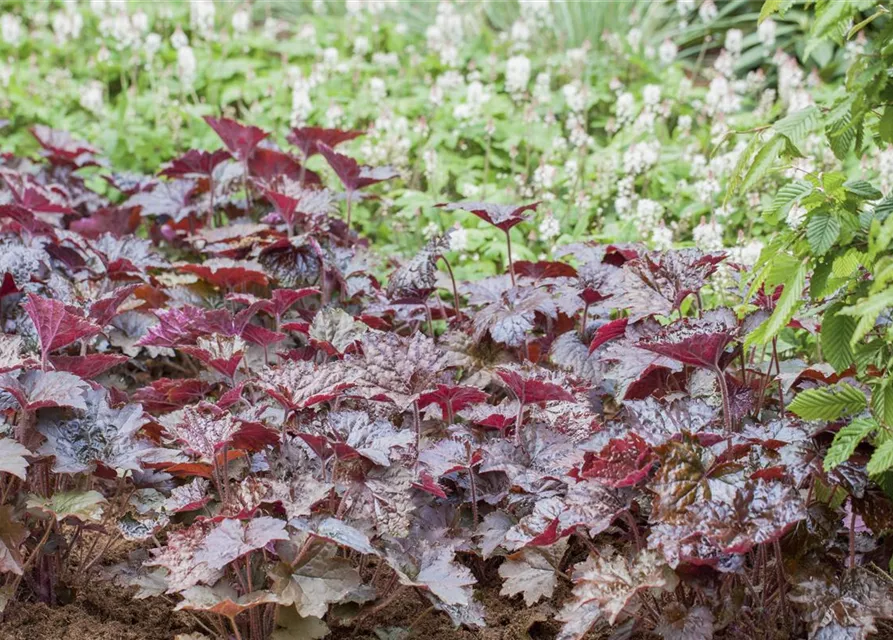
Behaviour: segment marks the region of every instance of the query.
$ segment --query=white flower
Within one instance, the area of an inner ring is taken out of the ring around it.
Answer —
[[[148,34],[145,40],[143,48],[148,60],[152,60],[157,52],[161,47],[163,42],[161,35],[155,32]]]
[[[631,49],[636,50],[640,48],[642,37],[642,33],[641,29],[633,27],[635,28],[630,29],[627,35],[626,39]]]
[[[13,71],[13,66],[1,63],[0,64],[0,86],[8,87],[10,83]]]
[[[231,24],[234,32],[239,33],[245,33],[250,29],[251,23],[251,19],[249,11],[246,9],[239,9],[232,15]]]
[[[466,229],[457,224],[450,236],[450,248],[452,251],[461,252],[466,250],[468,246],[468,233]]]
[[[668,38],[663,41],[658,50],[658,56],[661,62],[665,65],[671,64],[676,58],[678,54],[678,46],[670,39]]]
[[[736,56],[740,55],[742,51],[744,33],[739,29],[730,29],[726,32],[724,46],[732,55]]]
[[[531,64],[529,59],[523,55],[518,55],[510,58],[506,63],[505,82],[506,91],[513,95],[521,94],[525,92],[530,79],[531,71]]]
[[[577,83],[570,83],[562,86],[562,93],[569,109],[574,112],[580,112],[585,108],[586,100],[586,94]]]
[[[689,114],[680,115],[677,121],[677,129],[680,133],[681,136],[688,133],[691,131],[692,123],[692,118]]]
[[[739,244],[729,250],[729,253],[731,261],[747,266],[754,266],[759,257],[764,245],[760,240],[752,240],[744,245],[740,244],[741,240],[739,238]]]
[[[651,235],[650,242],[653,248],[657,250],[667,250],[672,248],[673,242],[673,230],[661,223],[657,226],[653,228]]]
[[[715,251],[723,248],[723,228],[719,223],[702,219],[701,223],[693,229],[693,239],[696,247],[704,251]]]
[[[79,12],[75,11],[63,10],[54,13],[52,19],[52,28],[58,42],[63,44],[69,40],[79,37],[83,26],[83,17]]]
[[[659,158],[660,142],[656,140],[646,141],[631,144],[627,150],[623,153],[623,167],[626,174],[633,175],[638,175],[643,173],[656,164]]]
[[[190,23],[194,31],[206,39],[210,39],[215,35],[214,22],[216,12],[214,0],[190,0]]]
[[[365,36],[357,36],[354,41],[353,46],[354,54],[360,56],[364,56],[370,51],[371,47],[369,39]]]
[[[652,107],[658,105],[661,99],[661,89],[659,85],[648,84],[643,89],[643,100],[645,104]]]
[[[5,42],[13,46],[17,46],[21,40],[23,32],[23,28],[21,20],[17,15],[9,13],[4,13],[0,19],[0,34]]]
[[[694,9],[696,4],[695,0],[676,0],[676,8],[677,12],[680,16],[684,17],[691,13]]]
[[[703,22],[708,23],[715,19],[718,13],[718,10],[713,0],[704,0],[698,10],[698,15]]]
[[[177,50],[189,44],[189,40],[185,33],[178,26],[175,31],[171,37],[171,44],[174,49]]]
[[[449,67],[457,67],[459,46],[464,40],[464,29],[462,17],[456,10],[452,2],[441,0],[438,5],[435,21],[426,31],[426,36],[428,48],[439,55],[442,65]]]
[[[615,114],[619,125],[622,126],[634,119],[636,110],[635,99],[632,93],[628,92],[622,92],[617,97],[615,104]]]
[[[561,231],[560,226],[560,222],[549,212],[543,219],[539,225],[538,229],[541,240],[546,242],[553,239],[559,235]]]
[[[558,171],[557,167],[547,164],[542,164],[534,171],[533,180],[533,184],[541,190],[546,190],[551,189],[554,184]]]
[[[146,33],[149,29],[149,22],[147,14],[141,10],[139,10],[131,16],[130,19],[131,24],[135,30],[141,33]]]
[[[292,102],[290,124],[294,127],[305,124],[313,108],[310,96],[311,83],[309,79],[305,78],[299,74],[292,84]]]
[[[760,42],[767,50],[774,46],[776,39],[776,34],[777,24],[771,19],[766,19],[758,25],[757,31]]]
[[[795,203],[789,210],[786,216],[786,222],[792,229],[796,229],[801,226],[807,214],[807,209],[798,203]]]
[[[196,78],[197,63],[195,55],[192,48],[189,45],[180,47],[177,51],[177,64],[180,81],[185,87],[191,88]]]
[[[387,86],[384,80],[378,77],[374,77],[369,79],[369,97],[374,102],[382,102],[387,96]]]
[[[643,198],[638,201],[635,213],[635,220],[637,227],[641,230],[643,234],[660,223],[662,220],[664,209],[663,205],[653,200]]]
[[[79,102],[82,107],[88,111],[98,114],[102,112],[104,107],[104,99],[105,87],[101,82],[93,80],[88,83],[81,94]]]

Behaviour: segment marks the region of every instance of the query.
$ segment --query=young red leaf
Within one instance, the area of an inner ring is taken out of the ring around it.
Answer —
[[[461,411],[473,404],[482,403],[487,400],[488,395],[480,389],[473,387],[438,384],[435,390],[421,395],[418,402],[419,408],[423,409],[434,402],[440,407],[443,417],[450,420]]]
[[[107,354],[91,354],[84,356],[50,356],[49,361],[55,370],[68,372],[87,380],[95,378],[116,366],[129,361],[129,357],[125,355]]]
[[[509,369],[501,368],[495,371],[522,404],[530,404],[553,401],[575,402],[576,400],[572,394],[558,385],[532,377],[526,377],[517,371]]]
[[[610,340],[624,336],[628,323],[628,318],[624,317],[605,323],[596,330],[589,347],[589,353],[591,353]]]
[[[594,479],[607,487],[619,488],[633,486],[645,479],[649,474],[656,460],[655,456],[645,441],[635,433],[629,433],[626,437],[613,439],[596,454],[587,451],[580,473],[580,477]]]
[[[286,178],[292,181],[296,181],[303,185],[322,185],[322,180],[318,174],[305,168],[297,159],[286,153],[272,149],[258,148],[250,156],[248,162],[249,175],[264,184],[269,184],[279,179]]]

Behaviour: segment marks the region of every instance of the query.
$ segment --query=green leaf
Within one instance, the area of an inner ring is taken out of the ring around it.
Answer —
[[[82,492],[77,491],[56,493],[50,498],[34,495],[29,496],[26,504],[28,508],[37,510],[54,515],[57,521],[61,521],[68,517],[73,517],[80,520],[98,522],[102,520],[103,506],[107,501],[99,492],[93,490]]]
[[[803,141],[812,130],[818,121],[819,109],[814,106],[810,106],[790,114],[774,123],[772,127],[776,132],[789,138],[793,143],[798,144]]]
[[[859,443],[873,431],[879,425],[872,419],[857,419],[840,429],[836,435],[824,459],[824,471],[829,471],[846,461],[851,457]]]
[[[831,213],[826,211],[820,211],[811,216],[808,222],[806,233],[808,242],[814,254],[819,255],[823,255],[832,247],[839,237],[840,231],[840,223],[837,217]]]
[[[820,338],[822,353],[828,363],[832,365],[838,373],[843,371],[851,365],[854,359],[853,349],[850,342],[857,323],[852,317],[838,314],[843,305],[841,303],[837,303],[828,308],[822,320]]]
[[[749,191],[754,184],[770,172],[779,156],[786,143],[784,135],[775,135],[757,152],[740,186],[740,191],[744,192]]]
[[[747,338],[746,343],[750,346],[756,344],[767,344],[774,337],[789,323],[795,312],[803,301],[802,294],[805,283],[807,271],[807,262],[801,262],[797,268],[784,283],[784,289],[771,316],[757,327]]]
[[[758,23],[761,23],[775,13],[779,12],[783,0],[765,0],[762,6],[759,17]]]
[[[875,325],[877,319],[881,312],[893,305],[893,287],[881,292],[872,294],[853,305],[843,307],[839,313],[845,315],[860,318],[851,339],[851,344],[854,345],[862,339]]]
[[[877,421],[890,427],[893,427],[893,384],[889,378],[873,387],[871,401],[872,413]]]
[[[878,124],[878,134],[882,142],[889,143],[887,144],[893,143],[893,105],[888,105],[885,108],[881,118]]]
[[[776,220],[782,216],[786,215],[790,208],[798,201],[812,193],[814,188],[812,184],[805,180],[798,180],[782,186],[776,194],[770,206],[766,211],[766,214],[774,216]]]
[[[862,180],[849,180],[843,186],[848,192],[868,200],[877,200],[883,197],[883,193],[871,185],[868,181]]]
[[[830,421],[835,420],[845,413],[852,414],[864,410],[867,405],[866,396],[858,389],[846,383],[838,385],[811,389],[800,392],[794,399],[789,408],[793,413],[806,420],[819,420]]]
[[[851,276],[862,266],[865,255],[856,249],[852,248],[842,255],[838,255],[833,261],[832,266],[832,272],[835,277],[840,278],[847,278]]]
[[[875,475],[883,473],[893,468],[893,440],[888,440],[876,449],[873,454],[866,467],[866,471],[871,475]]]

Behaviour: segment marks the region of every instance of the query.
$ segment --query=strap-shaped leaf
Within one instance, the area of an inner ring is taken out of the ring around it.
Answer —
[[[871,433],[878,426],[875,420],[864,418],[852,421],[849,425],[844,426],[835,436],[834,440],[824,459],[824,470],[830,471],[850,458],[861,441]]]
[[[797,395],[790,406],[790,410],[805,420],[820,420],[829,421],[836,420],[845,413],[855,414],[865,409],[868,404],[864,393],[851,385],[843,383],[836,386],[823,387],[805,390]]]

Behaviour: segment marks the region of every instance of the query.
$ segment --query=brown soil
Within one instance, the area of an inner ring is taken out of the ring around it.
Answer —
[[[95,581],[76,594],[73,603],[59,607],[53,607],[40,603],[10,603],[5,622],[0,623],[0,640],[170,640],[178,634],[198,631],[197,626],[189,615],[181,612],[173,612],[173,603],[161,598],[138,600],[132,599],[133,589],[123,589],[103,581]]]

